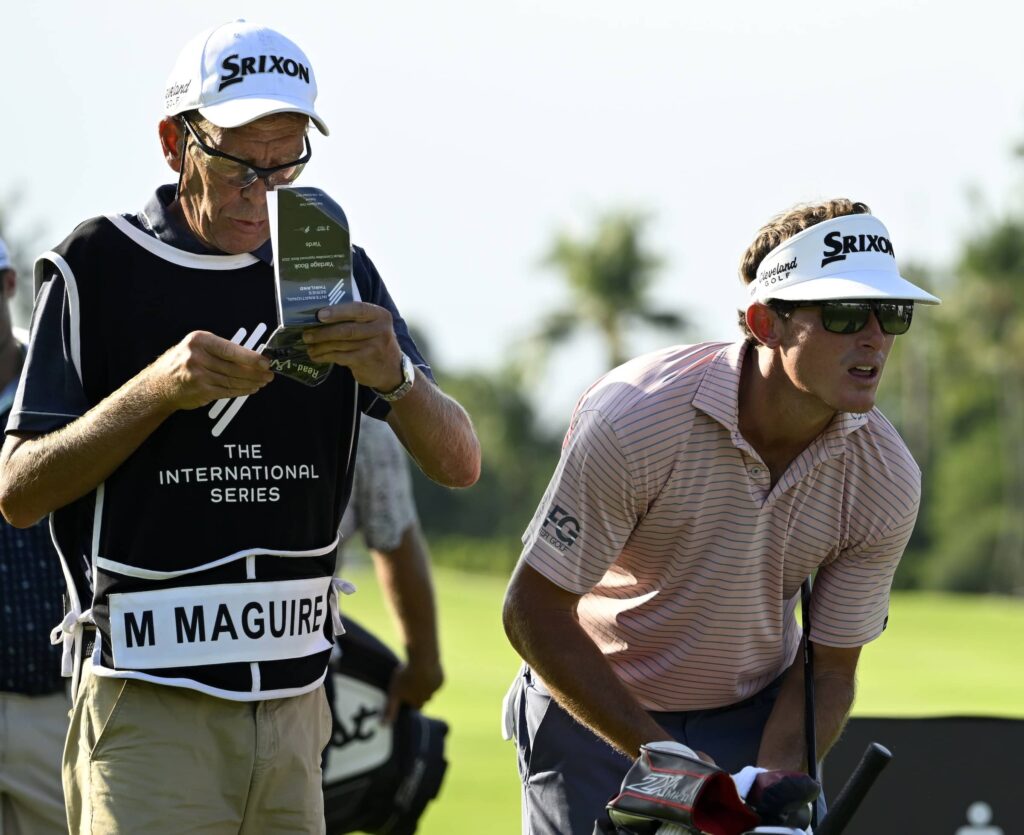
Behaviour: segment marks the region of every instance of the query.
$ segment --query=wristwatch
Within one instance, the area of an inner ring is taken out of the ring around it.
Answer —
[[[403,352],[401,355],[401,364],[402,380],[396,388],[386,392],[375,389],[372,390],[382,399],[388,402],[394,402],[399,400],[405,396],[411,389],[415,381],[415,367],[409,357]]]

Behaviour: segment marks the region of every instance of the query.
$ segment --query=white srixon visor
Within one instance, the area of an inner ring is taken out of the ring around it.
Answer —
[[[892,243],[887,228],[875,217],[867,213],[839,217],[815,225],[786,240],[767,255],[758,267],[756,278],[749,286],[750,302],[764,302],[771,299],[790,301],[815,301],[857,299],[892,299],[939,305],[939,299],[899,275]]]

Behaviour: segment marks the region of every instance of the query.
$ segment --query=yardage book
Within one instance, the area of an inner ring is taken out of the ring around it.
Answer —
[[[317,188],[282,186],[266,193],[274,259],[275,285],[279,324],[261,350],[271,361],[271,370],[310,386],[320,385],[330,372],[332,363],[314,363],[309,357],[302,339],[303,330],[321,325],[315,315],[323,307],[353,300],[352,283],[352,252],[347,219],[341,207],[325,193]]]

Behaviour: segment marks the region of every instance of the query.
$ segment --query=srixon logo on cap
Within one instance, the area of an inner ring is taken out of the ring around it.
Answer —
[[[823,243],[825,248],[822,253],[821,267],[837,261],[845,260],[848,254],[852,253],[873,252],[883,253],[895,258],[894,251],[890,240],[883,236],[867,234],[851,235],[842,235],[839,231],[834,231],[825,236]]]
[[[233,54],[226,57],[221,65],[223,72],[219,86],[218,92],[230,85],[243,82],[246,75],[266,73],[278,73],[292,77],[297,77],[308,84],[310,80],[309,68],[293,59],[282,56],[270,55],[247,56],[240,59],[238,54]]]

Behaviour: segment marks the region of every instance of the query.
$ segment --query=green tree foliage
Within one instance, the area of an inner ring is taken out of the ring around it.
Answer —
[[[591,328],[600,335],[605,347],[608,368],[617,366],[629,358],[627,334],[632,327],[650,327],[679,332],[685,325],[684,317],[675,312],[658,309],[648,297],[652,283],[663,264],[662,259],[647,249],[643,239],[648,217],[636,212],[618,211],[608,213],[599,218],[591,237],[578,237],[565,232],[559,232],[543,262],[558,270],[565,280],[570,292],[569,307],[549,313],[543,320],[534,340],[541,357],[570,338],[581,328]]]
[[[922,509],[915,534],[896,580],[902,586],[1024,595],[1024,216],[1012,215],[998,219],[965,242],[951,279],[941,291],[943,306],[918,309],[911,334],[897,340],[882,407],[899,427],[924,472]],[[942,286],[933,279],[921,278],[925,286]]]
[[[442,388],[458,400],[472,416],[483,452],[482,472],[478,483],[470,490],[449,490],[430,481],[414,468],[414,487],[423,528],[430,538],[434,555],[447,564],[487,571],[509,572],[520,552],[520,536],[528,523],[558,460],[560,438],[543,430],[538,424],[533,406],[521,386],[518,376],[509,370],[491,374],[479,372],[438,375]]]
[[[946,323],[943,358],[957,374],[940,400],[947,428],[942,459],[936,469],[936,493],[930,519],[936,534],[934,565],[930,566],[939,581],[964,589],[1024,593],[1024,217],[1013,215],[998,220],[986,230],[966,242],[957,269],[957,281],[943,318]]]

